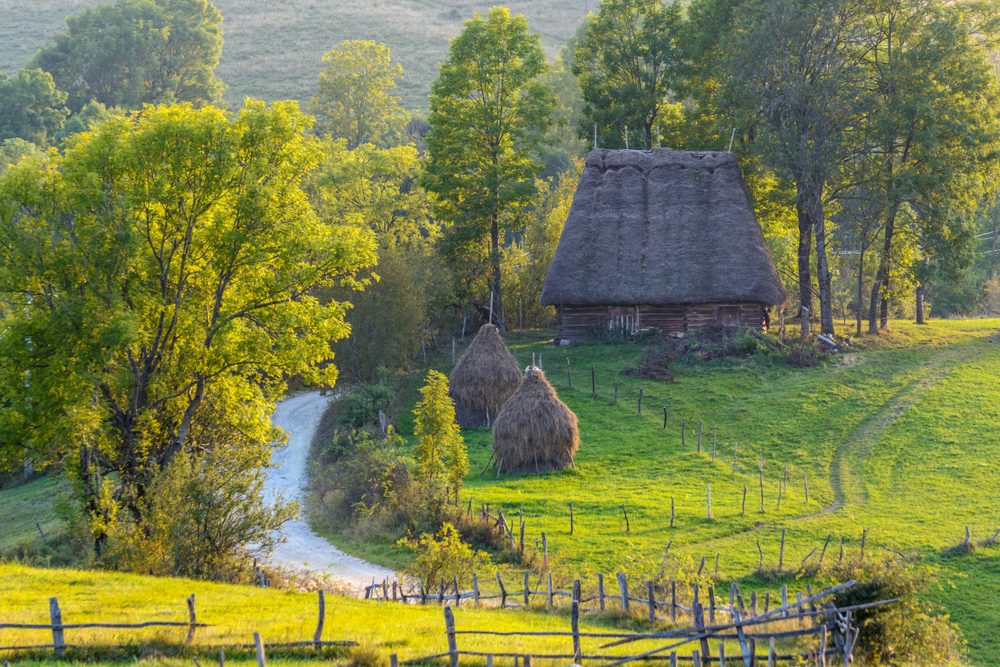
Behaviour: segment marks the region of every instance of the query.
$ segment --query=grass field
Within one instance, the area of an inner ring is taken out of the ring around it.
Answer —
[[[768,567],[777,565],[781,531],[786,531],[785,566],[792,571],[832,534],[827,559],[837,554],[843,537],[848,557],[858,556],[862,531],[867,530],[867,553],[882,556],[893,550],[922,557],[939,573],[931,597],[942,604],[965,631],[976,664],[1000,664],[1000,638],[983,628],[1000,626],[1000,547],[984,548],[970,557],[950,557],[946,551],[963,540],[965,526],[981,541],[1000,528],[996,481],[1000,475],[1000,320],[938,321],[925,328],[898,322],[892,337],[839,357],[818,368],[795,369],[751,360],[682,366],[674,383],[640,380],[620,373],[642,350],[632,343],[598,344],[551,348],[536,339],[512,338],[509,345],[523,366],[539,353],[550,380],[580,419],[582,445],[574,470],[538,476],[497,477],[478,474],[490,456],[490,439],[487,430],[466,432],[473,473],[467,481],[462,502],[487,503],[511,516],[523,505],[529,543],[545,532],[557,566],[576,573],[625,569],[641,575],[659,568],[665,546],[671,542],[671,567],[691,569],[704,556],[712,569],[718,555],[720,579],[743,579],[758,566],[758,539]],[[760,511],[759,457],[764,459],[764,512]],[[707,485],[712,485],[712,520],[706,518]],[[569,502],[574,503],[575,531],[569,535]],[[698,423],[704,423],[701,454],[696,451]],[[778,508],[778,494],[787,466],[788,482]],[[671,498],[676,508],[675,528],[669,528]],[[597,396],[591,395],[590,368],[595,370]],[[642,417],[636,414],[640,387],[644,394]],[[628,511],[631,528],[627,533],[621,506]],[[568,387],[567,359],[573,371],[573,388]],[[718,439],[716,460],[711,459],[713,435]],[[662,428],[665,404],[669,414],[666,431]],[[685,445],[681,445],[681,419],[685,421]],[[742,512],[743,487],[747,489],[746,512]]]
[[[247,96],[265,99],[308,99],[313,93],[323,54],[344,39],[374,39],[389,44],[395,59],[403,65],[406,76],[400,87],[407,108],[426,109],[428,89],[447,50],[448,40],[459,32],[465,19],[498,3],[485,0],[367,0],[361,3],[348,0],[287,0],[283,2],[265,2],[261,0],[214,0],[224,17],[225,46],[217,75],[228,84],[227,101],[238,103]],[[11,73],[26,63],[39,48],[48,44],[54,34],[65,29],[65,17],[99,0],[0,0],[0,72]],[[547,0],[543,2],[513,0],[504,3],[515,12],[525,13],[534,31],[540,33],[546,50],[553,56],[590,9],[596,9],[597,0]]]

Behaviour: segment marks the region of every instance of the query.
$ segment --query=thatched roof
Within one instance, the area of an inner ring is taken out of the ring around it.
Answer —
[[[520,368],[516,360],[506,347],[495,325],[485,324],[481,328],[452,371],[449,377],[450,393],[455,402],[457,422],[464,427],[484,426],[499,413],[502,406],[515,391],[521,380]]]
[[[579,433],[576,415],[558,398],[555,391],[539,368],[529,367],[518,389],[503,406],[493,425],[493,448],[498,472],[540,472],[562,469],[572,464],[574,456],[579,447]]]
[[[696,153],[658,149],[643,151],[602,149],[590,152],[540,298],[545,305],[659,305],[723,302],[782,303],[786,297],[755,215],[734,153]]]

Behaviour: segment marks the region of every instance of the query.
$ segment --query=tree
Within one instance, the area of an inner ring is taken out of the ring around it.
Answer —
[[[449,53],[431,90],[429,123],[431,127],[427,140],[429,159],[422,179],[426,188],[437,195],[436,210],[440,219],[451,224],[443,249],[452,266],[461,268],[471,281],[486,274],[497,324],[503,328],[502,245],[506,232],[520,227],[535,192],[534,179],[542,169],[537,154],[552,108],[552,94],[538,79],[547,68],[539,37],[529,32],[526,19],[522,15],[512,16],[506,8],[496,6],[485,18],[477,13],[452,42]]]
[[[392,64],[388,45],[370,40],[345,40],[342,44],[323,56],[324,68],[320,73],[317,85],[317,94],[309,102],[309,110],[317,116],[317,130],[336,139],[346,139],[348,148],[352,149],[366,143],[389,145],[403,134],[408,119],[398,97],[392,94],[404,70],[400,64]]]
[[[633,140],[631,146],[653,147],[655,143],[654,132],[659,116],[672,95],[677,95],[683,71],[683,51],[679,41],[685,26],[680,2],[659,0],[601,0],[598,14],[587,19],[585,31],[575,50],[574,73],[578,76],[585,101],[582,136],[589,138],[593,124],[597,125],[601,146],[617,147],[626,145],[625,131],[640,131],[642,143]]]
[[[99,4],[67,19],[68,32],[56,35],[55,44],[38,51],[32,65],[51,73],[59,89],[68,92],[68,105],[75,113],[93,99],[105,105],[135,109],[143,105],[169,102],[214,103],[221,100],[223,85],[214,75],[222,51],[221,14],[209,0],[118,0],[113,4]]]
[[[804,0],[754,1],[739,9],[734,21],[734,30],[727,43],[726,82],[728,105],[745,110],[756,122],[750,124],[773,167],[796,184],[795,202],[799,228],[798,257],[799,301],[812,312],[812,242],[815,237],[822,331],[833,333],[831,274],[827,253],[825,198],[848,149],[846,134],[857,116],[856,105],[860,91],[855,42],[858,6],[853,0],[811,2]]]
[[[0,453],[10,465],[29,457],[38,463],[66,462],[95,531],[95,547],[105,547],[115,520],[133,523],[141,534],[151,534],[148,509],[156,480],[182,452],[197,460],[258,470],[267,464],[276,434],[269,417],[290,376],[332,386],[338,378],[329,343],[347,336],[344,302],[320,302],[312,292],[335,283],[354,282],[359,271],[374,262],[374,241],[355,226],[332,226],[317,219],[300,184],[320,159],[316,141],[305,134],[310,122],[293,103],[249,103],[237,114],[187,105],[150,107],[128,116],[116,115],[71,142],[64,155],[23,161],[0,177],[0,287],[6,310],[0,343]]]
[[[9,78],[0,73],[0,141],[17,138],[43,145],[49,143],[53,135],[60,130],[69,113],[65,105],[67,95],[56,88],[52,76],[48,73],[39,69],[24,69]]]
[[[418,440],[416,448],[417,468],[415,477],[424,487],[425,492],[431,501],[441,496],[452,496],[457,500],[463,478],[468,472],[468,460],[465,444],[458,425],[455,421],[454,403],[448,393],[448,379],[444,374],[432,370],[427,373],[425,385],[421,389],[422,398],[414,410],[415,419],[414,434]]]
[[[995,111],[1000,95],[987,50],[972,40],[975,28],[961,8],[934,0],[913,0],[903,3],[884,0],[868,4],[862,34],[864,49],[863,69],[868,93],[861,123],[867,161],[876,165],[864,168],[872,189],[880,195],[880,253],[869,302],[868,329],[871,334],[887,326],[889,298],[894,294],[892,275],[898,272],[913,276],[916,268],[902,261],[897,248],[900,232],[921,241],[920,267],[937,255],[937,276],[951,275],[972,258],[961,249],[970,243],[974,228],[962,222],[971,219],[981,200],[989,194],[997,164],[996,149],[1000,142],[1000,122]],[[918,281],[918,298],[923,296],[923,281]]]

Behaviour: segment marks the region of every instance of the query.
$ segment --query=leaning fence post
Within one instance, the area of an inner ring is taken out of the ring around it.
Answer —
[[[266,659],[265,648],[260,635],[258,632],[254,632],[253,637],[258,667],[266,667]]]
[[[503,583],[501,575],[498,569],[497,574],[497,581],[500,589],[501,597],[501,608],[504,608],[506,605],[507,592]]]
[[[189,615],[189,628],[185,640],[185,645],[190,645],[193,640],[196,627],[195,600],[195,594],[191,594],[187,599],[187,604]]]
[[[574,663],[579,664],[582,658],[582,653],[579,626],[579,611],[581,592],[579,580],[575,580],[573,584],[572,595],[571,618],[571,625],[573,636],[573,641]]]
[[[54,654],[56,658],[63,658],[66,654],[66,649],[62,624],[61,611],[56,596],[50,599],[50,621],[52,629]]]
[[[444,612],[448,645],[448,651],[450,659],[450,663],[451,667],[458,667],[459,659],[455,630],[455,626],[454,615],[451,607],[445,607]]]
[[[627,611],[629,608],[629,601],[627,580],[624,572],[620,572],[616,575],[620,590],[622,609]]]
[[[318,592],[318,620],[316,629],[314,633],[314,644],[316,649],[319,649],[321,645],[321,640],[325,618],[325,596],[324,592],[321,588]]]

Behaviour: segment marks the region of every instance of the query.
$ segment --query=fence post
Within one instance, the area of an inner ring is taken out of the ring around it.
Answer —
[[[390,655],[390,667],[398,667],[399,662],[398,661],[398,655],[395,653],[391,654]]]
[[[620,590],[622,609],[627,611],[629,608],[629,601],[627,580],[625,573],[620,572],[616,575]]]
[[[575,580],[573,585],[572,594],[571,619],[571,625],[573,636],[573,641],[574,663],[579,664],[581,660],[582,653],[579,629],[579,610],[581,593],[579,580]]]
[[[653,582],[649,581],[647,584],[648,601],[649,611],[649,622],[655,622],[655,612],[656,608],[655,591]]]
[[[675,506],[674,497],[671,496],[670,501],[670,529],[674,528],[675,520]]]
[[[187,599],[187,604],[189,615],[189,628],[185,640],[185,645],[190,645],[193,640],[196,627],[195,598],[195,594],[191,594]]]
[[[62,622],[61,611],[56,596],[50,599],[50,621],[52,629],[54,654],[56,658],[64,658],[66,654],[66,648],[64,638],[64,632],[62,626]]]
[[[474,600],[477,606],[480,604],[480,594],[478,580],[477,576],[474,572],[472,575],[472,583]]]
[[[701,453],[702,438],[703,424],[703,420],[700,419],[699,421],[697,441],[697,453]]]
[[[321,588],[318,592],[318,621],[316,629],[314,633],[314,645],[317,650],[321,647],[321,640],[325,618],[325,596],[324,592]]]
[[[715,594],[714,585],[710,584],[708,586],[709,610],[709,622],[714,625],[715,621],[715,610],[716,606],[715,601]]]
[[[451,667],[458,667],[459,659],[455,630],[455,623],[453,611],[451,607],[445,607],[444,612],[448,645],[448,651],[450,659],[450,663]]]
[[[530,571],[525,569],[524,578],[524,592],[523,596],[524,606],[528,607],[530,603]]]
[[[827,627],[825,623],[821,625],[820,632],[819,650],[817,656],[817,667],[826,667],[826,656],[827,634]]]
[[[571,537],[574,533],[574,513],[573,504],[571,501],[569,504],[570,532]]]
[[[677,616],[677,606],[676,585],[676,581],[672,578],[670,582],[671,592],[671,621],[676,624]]]
[[[258,632],[254,632],[253,637],[258,667],[266,667],[266,659],[265,648],[260,635]]]
[[[599,609],[603,612],[605,609],[605,594],[604,577],[603,573],[598,573],[598,595]]]
[[[497,576],[497,581],[500,589],[501,595],[501,608],[504,608],[506,605],[507,592],[503,583],[499,570],[498,569]]]
[[[553,608],[553,586],[552,575],[553,574],[549,573],[547,579],[547,605],[549,609]]]
[[[455,592],[455,605],[456,607],[460,605],[461,593],[457,579],[457,575],[453,575],[453,585]]]
[[[699,598],[699,588],[697,583],[692,585],[693,591],[692,612],[695,628],[700,638],[701,654],[707,657],[710,655],[710,651],[707,636],[704,635],[705,622],[704,619],[704,611]]]

